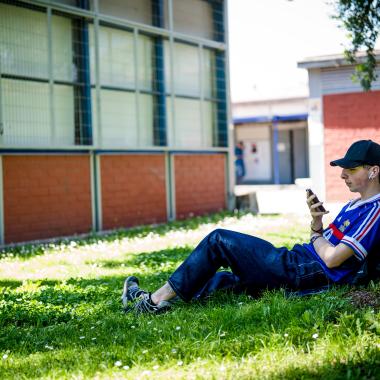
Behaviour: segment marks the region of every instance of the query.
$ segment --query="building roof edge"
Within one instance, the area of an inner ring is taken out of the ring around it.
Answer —
[[[352,64],[345,58],[344,54],[333,54],[335,55],[330,55],[310,57],[298,62],[297,64],[298,68],[312,69],[321,68],[326,68],[346,66],[351,66]],[[360,62],[364,62],[366,56],[366,52],[359,52],[357,55],[357,60],[360,64]],[[380,62],[380,50],[375,50],[374,53],[377,61]]]

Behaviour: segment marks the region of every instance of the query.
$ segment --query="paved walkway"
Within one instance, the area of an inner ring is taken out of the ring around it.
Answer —
[[[246,209],[263,214],[291,214],[306,215],[310,213],[306,204],[306,199],[305,188],[297,185],[243,185],[235,185],[235,195],[237,198],[237,204],[238,208]],[[330,214],[335,215],[337,214],[344,203],[325,203],[326,208],[330,210]]]

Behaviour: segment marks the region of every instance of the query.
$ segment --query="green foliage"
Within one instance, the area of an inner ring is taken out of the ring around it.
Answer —
[[[367,91],[371,89],[371,85],[376,79],[376,58],[374,52],[374,47],[379,34],[380,26],[380,0],[336,0],[336,6],[337,14],[336,18],[342,21],[344,28],[349,32],[350,45],[345,51],[345,56],[349,62],[356,65],[356,69],[353,78],[354,81],[360,81],[362,88]],[[357,62],[357,53],[360,49],[364,49],[367,55],[365,61],[360,63]]]
[[[369,306],[356,307],[348,296],[349,288],[337,288],[325,293],[308,297],[287,297],[283,290],[264,292],[259,299],[225,293],[220,293],[206,301],[181,304],[168,314],[138,318],[132,314],[123,314],[120,302],[120,293],[125,276],[134,273],[138,275],[143,286],[151,290],[157,288],[189,253],[194,244],[190,242],[190,235],[203,231],[204,226],[198,218],[170,226],[145,227],[135,233],[123,231],[111,235],[75,241],[76,245],[57,243],[37,255],[11,256],[5,252],[0,264],[0,379],[106,379],[135,378],[238,379],[372,379],[380,378],[380,311]],[[301,241],[307,234],[307,229],[292,221],[277,217],[262,218],[249,216],[218,215],[213,223],[205,217],[204,223],[213,229],[226,219],[239,224],[239,219],[263,226],[254,234],[289,247],[292,241]],[[379,294],[380,285],[372,282],[367,290]],[[152,250],[145,251],[146,243],[153,244]]]

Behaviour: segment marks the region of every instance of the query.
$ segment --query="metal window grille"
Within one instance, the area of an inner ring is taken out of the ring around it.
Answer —
[[[87,21],[80,17],[57,11],[49,7],[42,7],[15,1],[0,2],[0,35],[1,115],[3,127],[1,142],[4,146],[39,147],[53,146],[68,147],[76,144],[87,145],[92,144],[91,123],[91,115],[89,107],[88,46],[86,38]]]
[[[227,145],[227,114],[223,0],[73,0],[24,2],[13,0],[0,0],[0,147],[47,147],[68,148],[76,146],[92,146],[98,148],[146,148],[157,146],[186,147],[190,146],[202,148]],[[202,13],[201,20],[192,17]]]

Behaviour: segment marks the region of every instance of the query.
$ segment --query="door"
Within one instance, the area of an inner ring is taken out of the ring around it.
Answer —
[[[290,184],[294,183],[293,177],[292,158],[292,147],[291,130],[279,130],[278,133],[278,142],[277,147],[279,162],[279,178],[280,184]]]

